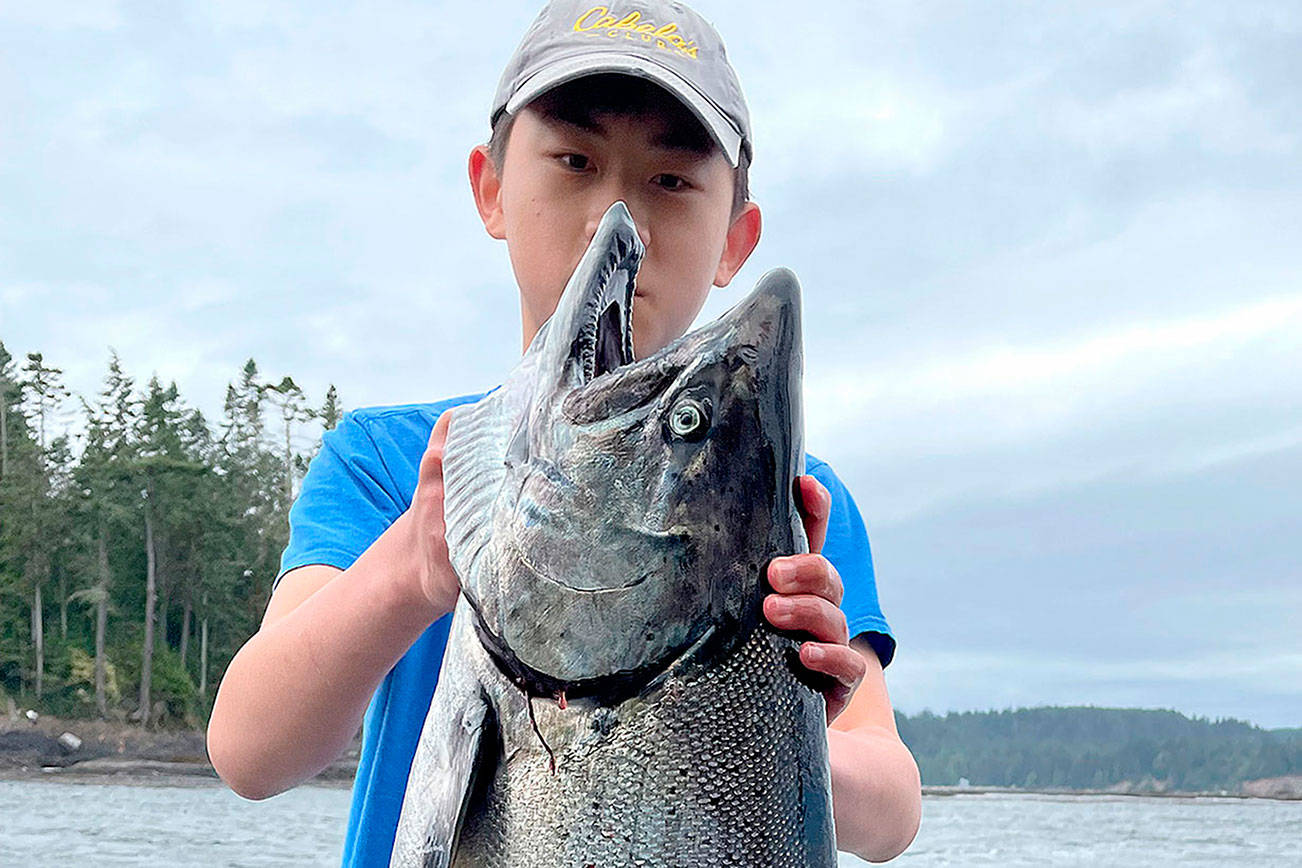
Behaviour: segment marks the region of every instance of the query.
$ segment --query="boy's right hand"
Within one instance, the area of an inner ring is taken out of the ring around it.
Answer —
[[[421,591],[440,614],[454,610],[459,593],[459,580],[450,562],[445,536],[443,464],[444,449],[451,421],[451,411],[444,411],[434,427],[419,467],[418,482],[406,515],[409,533],[414,536],[411,547]]]

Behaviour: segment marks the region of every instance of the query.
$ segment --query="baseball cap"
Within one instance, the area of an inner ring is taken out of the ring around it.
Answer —
[[[749,114],[736,74],[729,63],[721,37],[705,19],[682,3],[663,0],[619,0],[608,5],[594,5],[588,0],[552,0],[537,16],[506,66],[493,101],[490,122],[495,125],[503,113],[511,114],[544,92],[573,79],[600,73],[621,73],[650,80],[672,93],[700,120],[720,146],[732,166],[737,167],[742,151],[751,156],[751,131]]]

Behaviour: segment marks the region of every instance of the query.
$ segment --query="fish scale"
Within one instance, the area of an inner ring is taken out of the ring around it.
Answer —
[[[542,868],[630,865],[806,866],[825,862],[827,854],[811,854],[809,843],[828,840],[824,829],[805,829],[805,824],[829,821],[820,811],[806,812],[802,793],[822,793],[829,787],[825,762],[806,746],[806,726],[823,726],[823,699],[793,676],[790,665],[794,641],[760,627],[728,657],[706,668],[686,667],[650,693],[609,708],[575,700],[563,711],[547,700],[532,700],[550,707],[535,709],[542,738],[555,756],[556,773],[550,771],[549,754],[533,731],[506,736],[492,781],[470,806],[454,866]]]

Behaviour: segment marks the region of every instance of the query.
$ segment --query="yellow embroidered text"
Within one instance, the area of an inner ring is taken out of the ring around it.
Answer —
[[[607,6],[593,6],[574,22],[573,31],[593,35],[605,35],[611,38],[621,38],[654,44],[658,48],[671,51],[697,60],[698,48],[694,41],[685,39],[678,31],[678,25],[672,22],[658,26],[652,22],[642,20],[641,13],[633,11],[620,18],[611,13]]]

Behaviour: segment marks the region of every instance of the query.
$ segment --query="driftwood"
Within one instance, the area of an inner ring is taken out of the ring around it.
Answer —
[[[195,762],[175,762],[141,759],[100,758],[82,761],[71,765],[60,767],[60,772],[67,774],[112,775],[119,774],[217,777],[210,764]]]

